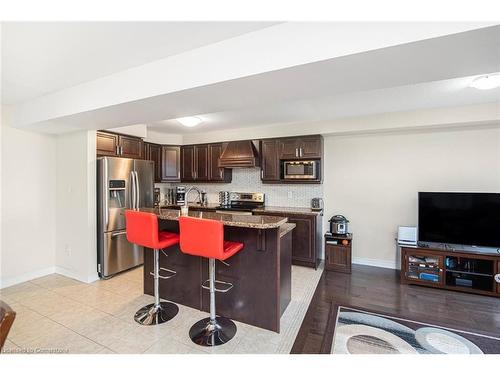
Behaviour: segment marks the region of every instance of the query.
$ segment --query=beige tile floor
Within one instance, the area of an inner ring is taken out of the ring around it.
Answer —
[[[188,335],[189,327],[198,320],[206,317],[208,313],[179,305],[179,313],[173,320],[158,326],[140,326],[133,319],[134,314],[140,307],[153,302],[154,298],[143,294],[142,278],[143,274],[142,266],[108,280],[100,280],[91,284],[87,284],[56,274],[47,276],[0,290],[0,299],[9,304],[17,313],[16,319],[3,349],[3,353],[86,353],[90,354],[123,353],[179,354],[184,353],[200,354],[215,353],[289,353],[306,312],[322,271],[292,266],[292,300],[282,317],[280,334],[236,322],[238,330],[236,336],[225,345],[213,348],[200,347],[190,341]]]

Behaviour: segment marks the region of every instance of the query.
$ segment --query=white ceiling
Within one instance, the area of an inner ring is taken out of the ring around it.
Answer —
[[[231,38],[276,24],[269,22],[2,22],[2,104],[14,104],[127,69],[223,40]]]
[[[481,74],[500,72],[500,25],[467,29],[463,32],[442,30],[444,36],[415,38],[412,42],[391,44],[387,47],[372,47],[311,62],[285,65],[256,74],[241,75],[234,79],[227,78],[197,85],[187,85],[136,99],[110,101],[106,104],[65,114],[56,112],[65,105],[81,102],[105,90],[105,85],[96,85],[100,90],[91,90],[74,84],[176,54],[174,67],[181,67],[177,75],[215,78],[214,64],[223,70],[241,69],[243,63],[257,65],[259,58],[278,59],[293,47],[308,56],[313,54],[306,32],[318,25],[300,25],[261,23],[137,23],[51,24],[30,26],[9,24],[3,36],[10,40],[3,58],[8,63],[6,67],[8,82],[2,82],[4,93],[11,102],[42,95],[44,90],[73,86],[72,96],[60,91],[59,96],[17,107],[20,114],[27,109],[46,108],[49,102],[56,114],[44,121],[32,123],[29,128],[48,133],[61,133],[77,129],[101,129],[145,123],[156,132],[186,134],[267,125],[313,122],[351,116],[496,102],[500,102],[500,89],[482,91],[467,87],[471,80]],[[340,35],[334,32],[328,38],[323,31],[329,28],[326,24],[314,32],[316,47],[331,44],[336,34],[338,43],[353,46],[358,41],[368,41],[367,30],[374,26],[352,25]],[[419,25],[392,25],[376,36],[381,40],[389,40],[395,28],[405,34]],[[186,128],[173,119],[187,116],[199,116],[205,121],[196,128]],[[180,62],[189,51],[217,41],[196,55],[192,66]],[[157,78],[164,69],[158,69],[151,79],[154,83],[162,79],[169,82],[177,78],[175,73]],[[135,92],[143,88],[138,74],[133,74],[134,80],[127,90]],[[303,39],[286,45],[294,28]],[[22,40],[35,50],[22,57]],[[272,49],[262,41],[271,39],[276,43]],[[236,55],[236,59],[223,66],[222,62]],[[34,65],[32,56],[37,56],[42,62]],[[87,37],[93,41],[92,47],[84,43]],[[9,28],[18,29],[17,33],[9,34]],[[236,54],[238,47],[247,54]],[[32,36],[38,30],[43,36]],[[439,32],[440,25],[432,25]],[[210,57],[212,62],[203,66]],[[35,27],[47,27],[45,31]]]

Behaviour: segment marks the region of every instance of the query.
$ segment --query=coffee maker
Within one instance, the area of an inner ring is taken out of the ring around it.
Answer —
[[[176,191],[176,204],[181,205],[185,203],[186,187],[184,186],[177,186]]]

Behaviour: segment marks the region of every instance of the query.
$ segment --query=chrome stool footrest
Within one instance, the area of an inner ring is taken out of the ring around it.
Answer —
[[[220,281],[218,280],[214,280],[215,288],[213,289],[217,292],[225,293],[232,289],[234,285],[232,283]],[[210,290],[210,279],[208,279],[204,281],[201,286],[203,289]],[[217,288],[217,284],[220,284],[227,287],[224,289]],[[205,284],[209,283],[208,284],[208,285]]]
[[[159,270],[164,271],[170,273],[167,275],[160,275],[160,274],[158,271],[158,277],[162,279],[168,279],[174,277],[177,273],[177,272],[166,268],[160,267],[159,266]],[[154,272],[150,272],[151,277],[152,276],[155,276]]]

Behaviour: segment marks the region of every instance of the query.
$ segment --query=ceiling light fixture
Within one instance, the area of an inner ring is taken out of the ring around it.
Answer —
[[[181,118],[175,119],[184,126],[189,127],[194,127],[202,123],[202,119],[201,119],[198,117],[185,117]]]
[[[500,87],[500,73],[495,73],[497,74],[486,75],[478,77],[471,82],[469,86],[477,89],[484,90]]]

